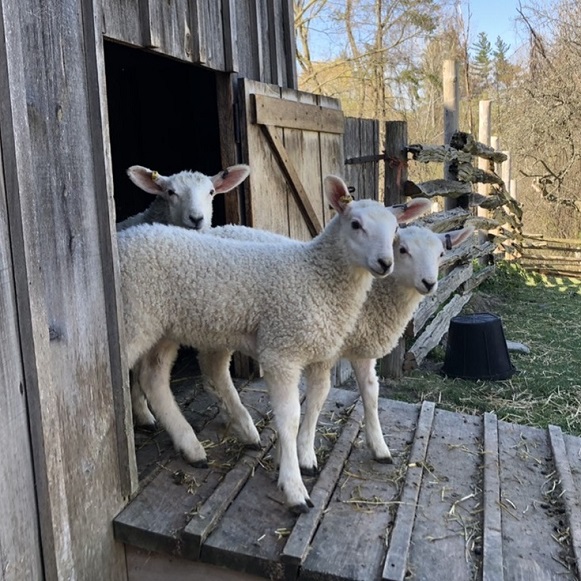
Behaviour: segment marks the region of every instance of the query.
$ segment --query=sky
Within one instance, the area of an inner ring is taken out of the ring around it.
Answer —
[[[504,41],[510,45],[509,55],[513,54],[523,42],[522,33],[519,35],[516,28],[515,20],[518,16],[517,11],[519,0],[470,0],[470,2],[462,1],[464,21],[468,23],[468,16],[470,13],[470,37],[472,41],[475,41],[479,32],[485,32],[490,42],[494,46],[497,36],[501,36]]]

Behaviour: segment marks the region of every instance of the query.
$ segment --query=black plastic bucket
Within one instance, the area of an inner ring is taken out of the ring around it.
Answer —
[[[510,378],[516,371],[510,360],[506,341],[500,317],[489,313],[474,313],[476,314],[463,315],[452,318],[450,322],[446,352],[442,373],[448,377],[475,380],[501,380]]]

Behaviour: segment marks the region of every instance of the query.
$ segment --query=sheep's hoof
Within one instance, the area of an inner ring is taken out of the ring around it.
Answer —
[[[315,465],[314,467],[300,467],[300,471],[303,476],[313,477],[318,475],[318,469]]]
[[[158,431],[158,426],[157,422],[153,422],[155,423],[138,424],[136,425],[136,429],[142,432],[149,433],[154,433]]]
[[[245,443],[244,446],[247,450],[253,450],[258,451],[262,450],[262,446],[261,443]]]
[[[208,468],[208,463],[207,459],[200,459],[202,460],[190,461],[189,464],[195,468]]]
[[[386,464],[393,464],[393,460],[391,456],[387,457],[383,457],[375,458],[375,461],[379,463]]]
[[[294,515],[299,516],[300,514],[304,514],[308,512],[309,512],[309,506],[313,506],[312,502],[308,499],[308,504],[304,503],[296,505],[289,507],[289,509]]]

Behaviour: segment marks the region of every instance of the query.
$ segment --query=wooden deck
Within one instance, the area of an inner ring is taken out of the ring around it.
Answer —
[[[559,428],[539,429],[498,421],[495,415],[474,416],[444,411],[429,402],[415,405],[386,399],[380,400],[380,416],[395,463],[389,466],[372,461],[361,431],[362,411],[357,392],[334,389],[319,421],[317,452],[322,469],[318,477],[304,478],[315,506],[309,513],[295,517],[283,506],[276,485],[276,472],[270,455],[274,434],[269,424],[268,396],[261,381],[246,383],[240,395],[261,428],[262,451],[244,451],[230,435],[212,400],[202,391],[198,380],[177,388],[177,397],[207,449],[211,469],[193,469],[176,456],[165,433],[135,435],[142,484],[141,491],[115,520],[115,537],[128,545],[130,579],[213,579],[390,580],[450,581],[480,579],[485,581],[577,579],[581,546],[581,439],[562,433]]]

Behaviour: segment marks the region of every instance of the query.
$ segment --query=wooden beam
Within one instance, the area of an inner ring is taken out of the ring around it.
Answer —
[[[422,406],[407,466],[404,486],[389,543],[389,547],[386,557],[382,577],[382,581],[404,581],[406,574],[412,534],[426,457],[435,411],[435,403],[427,401],[423,401]]]
[[[280,164],[282,170],[288,179],[294,197],[312,236],[316,236],[322,230],[322,226],[317,215],[301,182],[297,172],[279,136],[267,125],[262,125],[263,130]],[[284,102],[279,99],[277,101],[282,104]]]
[[[286,101],[265,95],[255,94],[254,97],[256,121],[258,124],[320,132],[342,134],[344,133],[344,116],[341,110],[296,102]]]
[[[483,544],[482,581],[503,581],[504,577],[503,558],[502,528],[499,462],[498,420],[494,413],[484,413],[484,445],[483,462],[484,466],[483,485]]]

